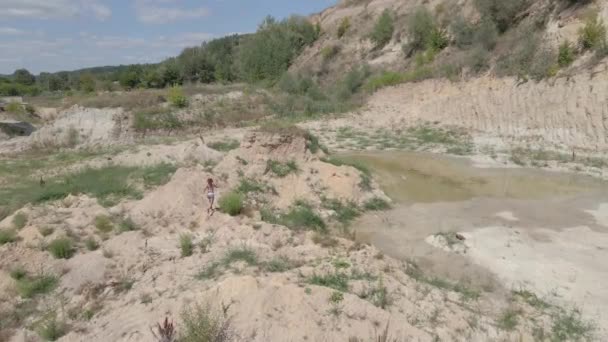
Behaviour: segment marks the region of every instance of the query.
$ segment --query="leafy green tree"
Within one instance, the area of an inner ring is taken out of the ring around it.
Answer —
[[[182,84],[183,80],[179,65],[174,57],[166,61],[160,66],[159,71],[163,85],[165,86],[170,85]]]
[[[95,91],[96,87],[96,81],[92,74],[90,73],[85,73],[80,75],[80,82],[79,89],[87,93],[90,93]]]
[[[256,34],[248,36],[240,47],[239,51],[238,60],[241,74],[244,79],[252,82],[264,80],[277,80],[288,68],[294,59],[302,50],[306,46],[313,43],[317,39],[317,35],[313,25],[305,19],[300,17],[292,17],[279,23],[273,17],[267,17],[260,26]]]
[[[28,70],[24,69],[19,69],[14,72],[13,77],[15,83],[23,85],[30,86],[34,85],[35,81],[36,81],[35,76],[31,74]]]

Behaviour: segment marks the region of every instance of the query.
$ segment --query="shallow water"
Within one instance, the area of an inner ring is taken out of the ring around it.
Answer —
[[[544,199],[593,192],[608,191],[608,182],[582,175],[544,171],[535,169],[503,168],[488,169],[475,167],[466,159],[449,157],[432,154],[403,152],[366,152],[351,154],[344,154],[339,157],[344,160],[356,161],[367,166],[372,170],[374,177],[389,197],[400,203],[427,203],[463,201],[479,197],[525,199]]]

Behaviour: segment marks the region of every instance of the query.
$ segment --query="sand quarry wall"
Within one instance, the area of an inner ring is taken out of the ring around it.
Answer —
[[[523,82],[513,78],[505,78],[501,79],[485,77],[465,82],[453,83],[446,80],[431,80],[384,89],[374,95],[364,116],[373,125],[391,126],[416,123],[420,121],[439,122],[443,124],[461,126],[523,142],[531,142],[544,141],[560,147],[573,147],[599,151],[608,149],[608,70],[606,65],[601,65],[595,73],[581,74],[570,78],[562,77],[538,83],[533,81]]]

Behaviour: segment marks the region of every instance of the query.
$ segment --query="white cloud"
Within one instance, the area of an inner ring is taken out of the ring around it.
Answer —
[[[0,57],[0,74],[12,73],[15,69],[24,67],[35,73],[46,71],[72,70],[92,66],[159,62],[169,57],[178,55],[184,47],[196,46],[214,37],[211,33],[199,32],[186,32],[173,35],[150,37],[97,35],[84,31],[74,33],[73,38],[59,38],[51,39],[34,35],[0,37],[0,51],[5,51]]]
[[[72,17],[89,13],[93,15],[100,20],[104,20],[111,16],[111,10],[106,6],[95,0],[0,0],[0,18],[5,18],[40,19],[55,19]]]
[[[23,31],[15,28],[9,27],[0,27],[0,35],[20,35],[26,33]]]
[[[106,6],[102,4],[95,2],[90,2],[92,3],[87,3],[86,5],[98,20],[104,21],[110,17],[111,17],[112,13],[109,7]]]
[[[161,24],[181,20],[194,19],[208,16],[210,13],[208,9],[204,7],[190,8],[181,8],[174,6],[163,5],[174,1],[160,0],[135,0],[135,10],[137,18],[140,22],[151,24]]]

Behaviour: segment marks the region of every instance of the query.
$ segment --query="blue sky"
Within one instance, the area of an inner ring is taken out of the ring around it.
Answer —
[[[16,68],[26,68],[32,72],[69,70],[93,66],[156,62],[179,53],[183,47],[197,45],[205,40],[233,33],[253,32],[267,14],[282,18],[292,14],[311,14],[335,4],[336,0],[41,0],[0,0],[0,74],[12,73]]]

